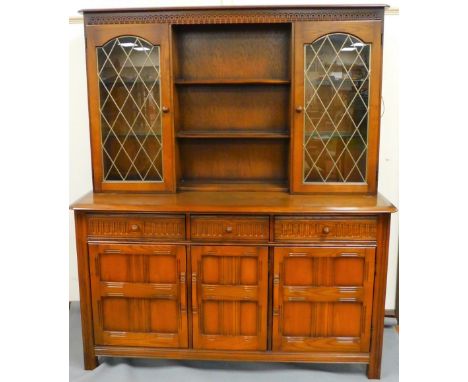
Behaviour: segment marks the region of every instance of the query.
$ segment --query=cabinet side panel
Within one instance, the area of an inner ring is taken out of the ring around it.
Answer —
[[[369,379],[380,379],[383,339],[383,335],[385,311],[385,304],[386,282],[388,259],[389,230],[390,228],[390,214],[386,214],[379,217],[378,226],[378,241],[376,254],[375,271],[372,322],[371,342],[370,351],[370,361],[368,366],[367,373]]]
[[[89,273],[88,254],[86,240],[87,235],[86,218],[84,214],[75,211],[76,242],[79,278],[80,302],[83,346],[84,362],[84,366],[86,370],[93,370],[97,365],[97,358],[94,351],[93,318],[92,311]]]

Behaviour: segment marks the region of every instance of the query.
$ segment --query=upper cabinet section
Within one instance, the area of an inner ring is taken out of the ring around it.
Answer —
[[[293,177],[293,192],[376,192],[379,129],[380,117],[381,38],[381,24],[376,22],[340,23],[334,22],[296,23],[295,58],[295,95]]]
[[[170,90],[168,40],[168,26],[155,25],[136,28],[135,26],[103,26],[87,28],[88,67],[89,81],[94,183],[96,190],[163,191],[173,191],[172,124],[170,102]]]
[[[284,6],[280,7],[226,7],[98,10],[84,11],[94,191],[127,192],[225,191],[282,191],[294,193],[375,193],[377,188],[378,150],[380,117],[383,6]]]

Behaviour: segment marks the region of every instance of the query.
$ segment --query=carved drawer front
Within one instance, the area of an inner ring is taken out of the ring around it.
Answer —
[[[140,215],[125,215],[105,216],[93,215],[88,218],[88,236],[107,237],[140,238],[150,238],[154,240],[185,240],[185,217],[181,215],[150,215],[146,216]]]
[[[327,217],[295,217],[287,216],[285,217],[276,217],[274,227],[275,241],[300,241],[331,240],[376,240],[376,229],[377,223],[376,218],[370,217],[341,218]]]
[[[269,217],[220,216],[205,216],[199,215],[192,217],[191,224],[191,239],[199,241],[227,240],[240,241],[269,241]]]

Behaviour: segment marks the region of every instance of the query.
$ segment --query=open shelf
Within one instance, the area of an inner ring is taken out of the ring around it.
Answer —
[[[289,168],[291,77],[291,25],[278,23],[267,27],[263,24],[225,25],[178,25],[173,27],[174,87],[176,139],[178,158],[178,191],[215,191],[219,190],[240,191],[287,191],[289,187]]]
[[[215,82],[230,79],[242,80],[248,83],[253,79],[290,79],[291,24],[278,23],[273,25],[255,24],[222,24],[200,25],[178,25],[173,27],[175,68],[175,78],[186,80],[201,81],[209,79]]]
[[[183,130],[176,133],[177,138],[211,139],[222,138],[228,138],[239,139],[243,138],[260,139],[288,139],[290,136],[288,132],[286,131],[271,132],[265,131],[245,131],[241,130],[235,131],[192,131]]]
[[[286,179],[279,181],[244,181],[240,179],[231,181],[210,181],[188,180],[182,179],[178,186],[178,190],[183,191],[217,191],[221,189],[224,191],[259,191],[257,192],[266,191],[281,191],[283,192],[288,191],[288,183]]]
[[[177,115],[176,125],[183,131],[223,131],[246,130],[271,132],[289,130],[290,118],[290,87],[272,85],[252,86],[248,85],[232,86],[223,84],[214,87],[209,85],[185,86],[178,87],[176,95],[180,111]]]
[[[222,184],[239,185],[233,188],[240,191],[242,185],[248,185],[250,189],[252,184],[266,183],[271,184],[283,183],[283,180],[288,178],[288,163],[289,141],[280,139],[244,139],[179,139],[178,144],[180,159],[180,182],[184,181],[184,185],[195,183],[205,185]]]
[[[284,85],[290,85],[291,81],[283,79],[199,79],[193,80],[181,79],[177,79],[173,82],[177,85],[183,86],[202,85],[214,85],[212,86],[221,85]]]

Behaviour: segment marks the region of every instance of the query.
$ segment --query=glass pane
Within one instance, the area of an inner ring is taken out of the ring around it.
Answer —
[[[304,183],[349,182],[366,182],[367,145],[369,104],[368,100],[370,73],[370,46],[350,35],[337,33],[327,35],[304,47],[304,111],[304,158],[303,179]]]
[[[97,48],[100,101],[100,110],[102,137],[103,163],[103,180],[108,181],[145,181],[158,182],[163,181],[162,154],[162,134],[160,74],[160,47],[152,45],[140,38],[127,36],[114,39],[103,46]]]

